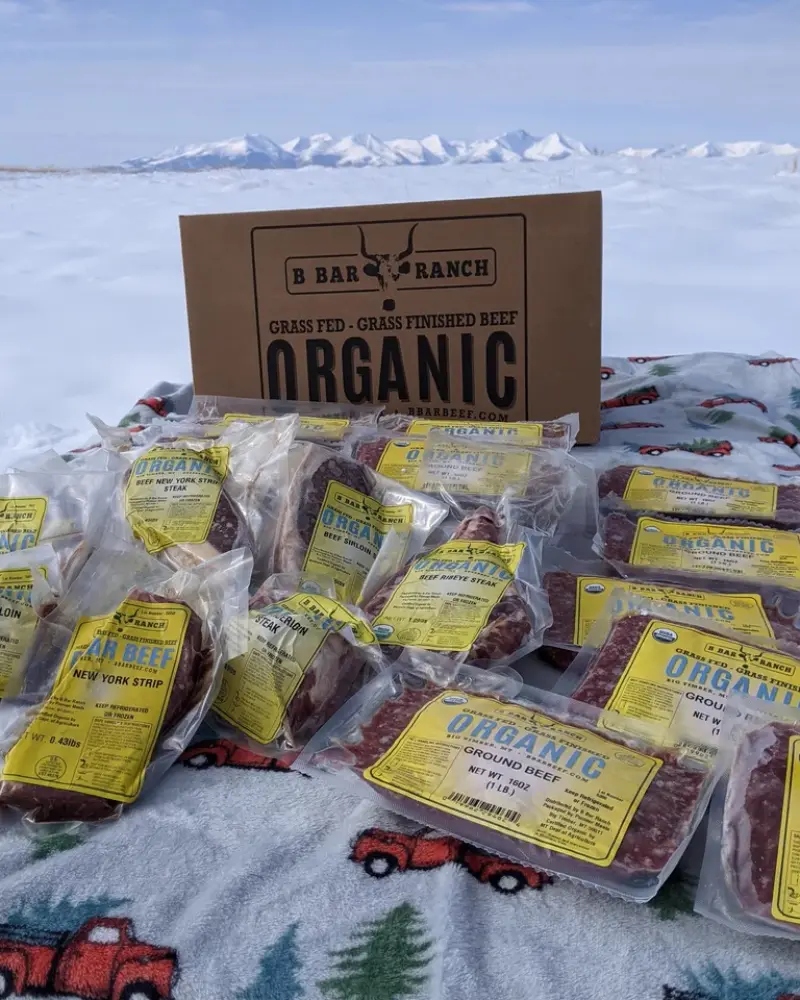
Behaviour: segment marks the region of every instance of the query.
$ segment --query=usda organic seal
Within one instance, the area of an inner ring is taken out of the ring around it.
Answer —
[[[604,592],[606,588],[604,584],[598,583],[593,583],[585,586],[585,592],[591,594],[599,594]]]
[[[379,640],[387,638],[393,634],[394,630],[393,626],[386,624],[381,624],[373,626],[373,632]]]
[[[652,634],[655,639],[661,642],[668,643],[675,642],[678,637],[677,633],[671,629],[667,628],[656,628]]]
[[[442,699],[443,703],[449,705],[458,705],[467,703],[467,698],[463,696],[459,695],[448,695]]]

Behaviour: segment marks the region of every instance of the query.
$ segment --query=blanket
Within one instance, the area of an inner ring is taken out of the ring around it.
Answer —
[[[29,839],[16,822],[4,817],[0,842],[0,996],[30,995],[34,963],[47,966],[45,996],[125,1000],[404,1000],[788,1000],[800,997],[798,949],[789,942],[740,936],[692,913],[692,898],[702,841],[694,843],[680,868],[650,905],[630,904],[491,855],[434,830],[426,829],[292,771],[279,759],[258,757],[203,730],[158,788],[126,813],[121,821],[86,834],[76,831],[45,842]],[[692,451],[726,463],[745,461],[800,475],[800,362],[774,356],[751,358],[717,354],[675,358],[608,358],[603,361],[603,428],[599,445],[579,453],[596,457],[612,446],[653,455],[669,450]],[[191,387],[161,383],[124,418],[127,424],[150,420],[154,412],[185,412],[191,399]]]

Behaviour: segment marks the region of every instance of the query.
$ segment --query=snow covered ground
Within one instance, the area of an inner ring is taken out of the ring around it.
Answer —
[[[708,350],[797,354],[800,347],[800,177],[789,158],[768,156],[737,159],[652,159],[589,157],[549,162],[407,168],[325,169],[142,174],[0,174],[0,324],[4,361],[0,374],[0,445],[26,448],[42,442],[82,441],[87,435],[86,410],[114,422],[140,394],[159,379],[182,381],[191,379],[177,219],[182,214],[603,189],[605,204],[604,354],[649,355]]]

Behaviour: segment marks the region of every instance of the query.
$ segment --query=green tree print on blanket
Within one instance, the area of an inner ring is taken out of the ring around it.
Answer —
[[[649,369],[649,377],[667,377],[676,373],[677,369],[675,366],[664,363],[656,363]]]
[[[298,953],[296,940],[298,924],[294,923],[284,933],[264,954],[261,961],[258,976],[250,986],[236,994],[236,1000],[296,1000],[303,996],[303,990],[298,980],[298,975],[301,965]]]
[[[791,414],[787,414],[786,418],[796,430],[800,431],[800,418],[796,416]]]
[[[800,387],[795,387],[790,390],[790,398],[792,407],[796,409],[800,409]]]
[[[775,972],[768,973],[753,979],[745,979],[734,970],[723,972],[715,966],[710,965],[700,974],[690,974],[688,988],[682,989],[665,985],[663,992],[663,1000],[791,1000],[800,995],[800,979],[787,977]]]
[[[668,921],[674,919],[680,915],[694,916],[694,900],[698,881],[677,869],[668,878],[665,884],[648,905],[654,910],[660,919]]]
[[[33,852],[33,860],[38,861],[43,860],[57,854],[74,848],[82,843],[82,838],[80,835],[71,833],[61,833],[35,841]]]
[[[380,919],[363,923],[352,935],[354,945],[331,953],[335,960],[336,973],[318,984],[324,995],[335,1000],[399,1000],[416,995],[428,978],[425,971],[432,958],[433,943],[427,935],[422,916],[417,909],[408,903],[404,903],[391,910]]]
[[[36,901],[25,900],[16,906],[5,918],[6,923],[21,926],[28,926],[57,931],[75,931],[91,917],[110,914],[112,911],[128,905],[132,900],[125,898],[115,898],[104,894],[96,897],[74,902],[66,896],[57,900],[51,897]]]

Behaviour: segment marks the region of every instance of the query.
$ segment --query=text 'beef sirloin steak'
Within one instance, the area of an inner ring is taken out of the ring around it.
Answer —
[[[709,776],[708,769],[688,766],[671,753],[647,748],[645,760],[660,762],[639,801],[612,859],[602,870],[619,880],[621,889],[626,884],[641,886],[657,885],[661,871],[668,865],[693,828]],[[335,740],[336,745],[311,756],[310,763],[325,770],[327,753],[334,767],[341,767],[341,760],[376,788],[388,807],[402,813],[410,802],[404,794],[373,782],[367,772],[391,750],[396,750],[401,736],[418,713],[437,700],[452,704],[454,713],[472,706],[457,704],[467,697],[456,697],[435,683],[427,682],[418,687],[406,686],[398,696],[385,699],[361,725],[358,738]],[[547,784],[545,790],[520,788],[512,801],[517,812],[506,816],[504,853],[538,867],[559,871],[559,852],[518,840],[513,833],[520,814],[535,808],[528,795],[547,794],[558,785]],[[422,819],[431,826],[476,843],[481,843],[480,827],[463,815],[456,817],[429,803],[423,803],[414,795],[415,819]],[[497,818],[499,822],[505,811],[457,790],[449,798]],[[587,722],[579,716],[562,718],[533,713],[532,723],[535,727],[546,720],[581,730]],[[603,745],[610,751],[621,749],[620,761],[630,760],[624,752],[630,746],[640,746],[603,734]],[[591,879],[592,864],[581,865],[582,876]],[[506,709],[515,702],[485,697]],[[515,720],[520,737],[526,728],[520,714]],[[449,731],[464,730],[460,718]],[[530,706],[524,703],[524,711],[531,712]],[[474,750],[469,759],[475,760]]]
[[[598,480],[598,494],[601,502],[614,499],[633,510],[660,512],[676,515],[749,518],[792,525],[800,524],[800,486],[793,484],[750,481],[726,477],[712,477],[700,472],[645,466],[624,466],[615,467],[602,472]]]
[[[514,578],[526,544],[500,546],[502,527],[494,511],[484,507],[464,518],[448,542],[423,556],[416,557],[382,586],[368,602],[364,609],[387,653],[398,655],[404,645],[416,645],[475,662],[500,660],[512,655],[528,643],[534,630],[533,614],[515,588]],[[450,636],[456,640],[451,649],[448,644]]]
[[[363,641],[374,642],[367,626],[344,606],[329,598],[308,592],[286,592],[269,579],[250,602],[248,651],[225,667],[225,679],[214,705],[214,712],[261,748],[275,753],[302,749],[306,742],[341,706],[352,693],[366,665],[366,659],[361,649],[341,634],[343,629],[352,629]]]
[[[151,755],[157,754],[159,746],[202,698],[211,682],[213,657],[211,650],[204,648],[203,627],[200,618],[185,603],[135,589],[115,613],[104,618],[101,624],[108,627],[113,620],[122,639],[112,648],[107,636],[98,647],[99,656],[90,655],[91,643],[82,642],[75,646],[75,658],[66,657],[52,692],[36,712],[27,729],[7,755],[0,783],[0,803],[22,811],[34,822],[96,821],[113,817],[121,808],[121,800],[61,787],[52,787],[15,779],[9,772],[15,765],[15,752],[36,727],[39,720],[53,732],[56,746],[64,745],[68,751],[87,755],[96,754],[105,759],[113,758],[120,745],[108,722],[108,733],[103,739],[90,734],[83,746],[75,738],[75,727],[71,722],[59,728],[58,715],[62,709],[58,696],[74,704],[75,699],[69,673],[82,671],[92,698],[107,697],[112,705],[113,720],[118,721],[120,740],[124,740],[127,721],[134,714],[125,709],[125,699],[132,683],[130,676],[126,685],[122,646],[127,618],[115,620],[120,613],[129,616],[142,606],[165,605],[172,614],[177,613],[180,638],[170,692],[163,711],[160,725],[152,737]],[[89,757],[81,758],[73,778],[56,752],[35,767],[35,775],[45,780],[60,780],[73,785],[91,785],[92,773],[82,780],[79,773]],[[133,751],[130,755],[142,777],[151,756],[139,760]],[[160,647],[151,645],[142,660],[158,661]],[[89,637],[98,620],[89,618]],[[73,634],[73,643],[81,634],[80,622]],[[141,685],[141,672],[133,675]],[[93,690],[92,685],[99,685],[102,692]],[[102,780],[115,780],[106,773]]]
[[[397,413],[381,416],[378,420],[378,426],[382,429],[395,433],[424,437],[432,430],[444,430],[458,437],[497,435],[498,439],[510,440],[528,444],[542,444],[568,448],[572,446],[576,429],[569,421],[518,421],[505,423],[497,421],[429,419]]]

